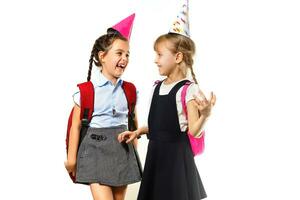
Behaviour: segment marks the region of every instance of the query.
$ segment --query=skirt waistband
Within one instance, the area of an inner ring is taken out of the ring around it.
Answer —
[[[88,128],[87,135],[94,134],[111,135],[113,135],[118,134],[127,130],[127,126],[125,125],[121,125],[117,126],[111,127],[106,127],[98,128],[90,127]]]
[[[98,130],[104,129],[102,130],[111,129],[116,129],[125,128],[126,130],[127,126],[125,125],[117,125],[119,126],[105,127],[99,127],[101,128],[93,127],[89,127],[89,129],[100,129]]]

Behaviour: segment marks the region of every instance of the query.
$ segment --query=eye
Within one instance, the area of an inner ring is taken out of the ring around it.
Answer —
[[[126,54],[126,56],[128,59],[130,55],[128,54]]]
[[[120,56],[122,55],[122,52],[117,52],[116,54]]]

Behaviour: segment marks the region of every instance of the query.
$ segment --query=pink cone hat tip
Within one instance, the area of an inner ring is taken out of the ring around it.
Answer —
[[[135,13],[133,13],[133,14],[127,17],[113,26],[112,28],[116,30],[124,37],[129,40],[130,40],[131,33],[133,25],[133,22],[135,18]]]

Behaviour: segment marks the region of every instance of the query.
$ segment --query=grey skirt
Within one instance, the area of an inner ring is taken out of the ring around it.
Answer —
[[[141,180],[141,174],[139,166],[139,160],[132,144],[119,143],[117,139],[118,134],[127,130],[126,126],[122,126],[103,128],[88,128],[87,133],[80,146],[78,151],[77,160],[76,183],[88,184],[95,183],[99,183],[103,185],[114,186],[122,186],[137,182]]]

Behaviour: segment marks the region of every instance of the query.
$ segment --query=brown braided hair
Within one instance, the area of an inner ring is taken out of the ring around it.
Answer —
[[[128,40],[124,37],[117,31],[111,28],[109,28],[106,34],[99,37],[95,42],[92,49],[89,61],[89,67],[88,72],[87,81],[90,81],[91,77],[91,73],[93,65],[93,62],[96,66],[101,67],[102,65],[99,59],[98,53],[101,51],[107,53],[110,48],[111,50],[111,47],[114,41],[118,39],[125,41],[127,41]]]
[[[194,62],[193,57],[195,53],[196,49],[195,45],[193,41],[193,40],[188,37],[179,34],[173,33],[170,33],[159,36],[154,43],[154,50],[157,50],[158,44],[164,41],[169,41],[172,45],[173,46],[168,46],[168,48],[171,52],[175,54],[179,52],[181,52],[183,55],[183,61],[186,65],[191,70],[191,74],[195,83],[197,84],[198,82],[197,80],[192,66]]]

